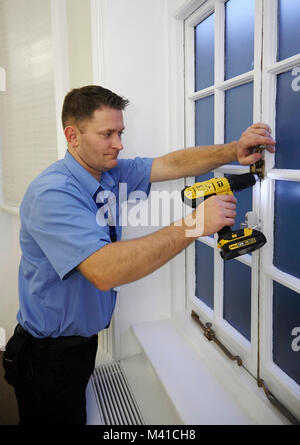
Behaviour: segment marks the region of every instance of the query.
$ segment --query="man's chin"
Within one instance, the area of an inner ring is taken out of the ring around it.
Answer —
[[[112,169],[117,167],[118,163],[118,159],[113,159],[111,160],[109,161],[111,162],[108,162],[105,168],[105,171],[108,171]]]

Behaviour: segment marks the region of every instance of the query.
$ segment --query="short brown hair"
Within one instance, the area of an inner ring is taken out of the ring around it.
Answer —
[[[92,118],[95,111],[107,107],[119,110],[124,110],[129,103],[128,100],[116,94],[111,91],[100,86],[91,85],[71,90],[65,97],[62,112],[62,124],[64,129],[71,123],[79,124],[79,123]]]

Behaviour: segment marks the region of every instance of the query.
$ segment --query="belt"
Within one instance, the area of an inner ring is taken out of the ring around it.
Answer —
[[[64,336],[55,338],[49,337],[41,338],[37,338],[32,335],[28,332],[19,324],[18,324],[15,330],[15,333],[23,336],[27,338],[35,348],[42,349],[55,350],[62,349],[70,347],[78,346],[78,345],[90,342],[98,338],[97,334],[90,337],[72,336]]]

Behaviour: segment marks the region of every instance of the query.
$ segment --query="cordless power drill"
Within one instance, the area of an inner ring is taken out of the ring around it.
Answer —
[[[233,175],[226,177],[212,179],[204,182],[196,183],[192,186],[186,187],[182,190],[182,199],[185,204],[193,208],[197,207],[201,201],[206,199],[214,195],[233,195],[233,191],[240,191],[255,185],[256,181],[256,177],[252,172],[240,175]],[[260,231],[250,228],[246,228],[238,230],[232,231],[230,227],[226,226],[218,232],[218,246],[221,256],[225,260],[229,260],[254,251],[262,247],[266,242],[266,238]]]

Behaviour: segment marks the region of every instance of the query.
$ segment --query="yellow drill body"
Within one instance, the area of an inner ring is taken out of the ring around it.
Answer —
[[[230,195],[234,195],[231,189],[230,184],[226,177],[222,178],[213,178],[207,181],[196,183],[192,186],[188,187],[184,190],[184,202],[189,205],[192,206],[191,204],[197,202],[195,201],[201,198],[206,199],[214,195],[223,195],[225,194]]]
[[[191,207],[195,208],[199,205],[201,201],[206,199],[214,195],[233,195],[233,191],[239,191],[254,185],[256,180],[253,174],[251,174],[229,176],[228,179],[224,177],[220,178],[213,178],[207,181],[195,183],[193,186],[187,187],[182,191],[182,199],[184,203]],[[221,250],[221,255],[223,259],[231,259],[258,249],[264,245],[266,240],[262,233],[252,228],[246,228],[233,231],[229,227],[225,227],[218,232],[219,237],[218,242],[218,246]]]

